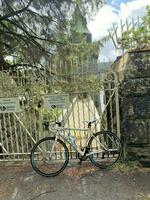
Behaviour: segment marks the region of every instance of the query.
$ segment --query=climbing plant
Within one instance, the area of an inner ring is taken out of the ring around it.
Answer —
[[[122,37],[120,41],[121,44],[124,49],[132,49],[130,48],[139,49],[145,49],[150,48],[150,6],[147,6],[147,11],[146,15],[142,18],[142,22],[139,24],[138,22],[138,26],[132,26],[132,28],[129,28],[127,31],[123,32]]]

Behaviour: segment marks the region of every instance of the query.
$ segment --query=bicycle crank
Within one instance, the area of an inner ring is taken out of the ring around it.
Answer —
[[[79,162],[80,166],[84,160],[85,161],[88,157],[87,155],[89,152],[90,148],[86,147],[81,149],[83,151],[85,151],[83,157],[82,155],[78,153]]]

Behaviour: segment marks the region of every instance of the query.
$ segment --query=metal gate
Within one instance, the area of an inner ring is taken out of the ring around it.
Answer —
[[[13,160],[22,160],[29,159],[30,151],[33,145],[37,140],[50,134],[43,126],[43,121],[53,121],[56,116],[58,121],[63,120],[65,127],[79,128],[85,128],[85,121],[97,119],[97,123],[93,126],[93,131],[110,130],[116,133],[120,138],[120,127],[119,104],[119,97],[118,93],[119,85],[118,79],[116,73],[111,70],[103,73],[98,68],[98,64],[85,61],[87,62],[73,62],[68,63],[60,61],[56,61],[51,63],[43,69],[33,69],[27,66],[26,68],[20,67],[12,71],[4,71],[0,72],[0,99],[6,98],[19,98],[19,102],[20,112],[4,112],[1,106],[0,117],[0,161]],[[45,108],[44,103],[45,95],[53,95],[69,94],[69,102],[68,107],[64,108],[49,109]],[[82,148],[86,136],[86,132],[80,133],[74,131],[73,133],[76,137],[79,144]],[[73,151],[69,146],[71,158],[77,158]]]

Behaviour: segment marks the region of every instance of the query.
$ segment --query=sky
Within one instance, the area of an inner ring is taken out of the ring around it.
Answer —
[[[112,26],[113,23],[118,24],[120,24],[120,20],[125,21],[126,19],[130,20],[133,18],[137,19],[137,16],[141,17],[145,15],[146,13],[146,6],[150,4],[150,0],[107,0],[107,4],[104,5],[97,13],[92,20],[88,22],[88,28],[89,30],[92,34],[93,41],[97,40],[104,37],[104,36],[108,35],[108,31]],[[112,41],[110,41],[105,44],[105,46],[100,53],[99,58],[100,61],[104,61],[113,60],[120,54],[120,51],[116,51]]]

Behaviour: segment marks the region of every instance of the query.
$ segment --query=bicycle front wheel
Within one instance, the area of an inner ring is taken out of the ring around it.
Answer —
[[[113,133],[106,131],[102,132],[98,132],[93,135],[90,140],[88,144],[88,146],[90,150],[90,154],[89,158],[92,163],[96,166],[100,168],[106,168],[112,165],[118,161],[121,156],[122,152],[122,146],[119,138]]]
[[[39,174],[43,176],[50,177],[56,176],[57,175],[63,171],[67,165],[69,160],[69,153],[67,147],[64,142],[59,139],[56,140],[55,137],[47,137],[38,141],[32,148],[30,158],[31,164],[34,170]]]

